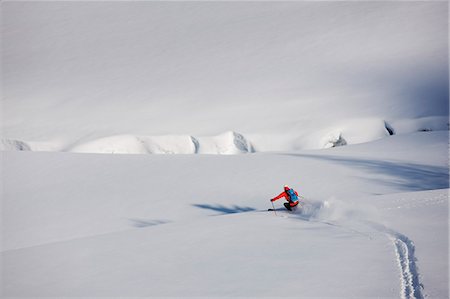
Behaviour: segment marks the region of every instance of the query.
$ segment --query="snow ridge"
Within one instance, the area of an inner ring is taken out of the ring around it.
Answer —
[[[318,128],[305,135],[301,134],[297,131],[285,134],[266,135],[254,133],[250,134],[251,138],[235,131],[229,131],[215,136],[169,135],[154,135],[150,136],[129,134],[107,136],[98,138],[79,138],[75,141],[56,139],[44,141],[25,141],[14,139],[2,139],[0,150],[59,151],[82,153],[149,154],[236,154],[256,152],[255,147],[259,151],[283,151],[309,149],[323,149],[354,144],[364,143],[384,138],[389,136],[406,134],[414,132],[449,130],[448,118],[434,117],[428,117],[414,120],[402,120],[392,123],[385,120],[376,118],[358,119],[350,119],[324,129]]]
[[[10,150],[25,151],[30,151],[31,149],[31,147],[25,142],[17,140],[6,139],[2,139],[0,145],[0,150],[7,151],[5,150],[12,151]]]
[[[72,145],[68,147],[66,151],[80,153],[102,153],[125,154],[232,154],[249,153],[254,152],[253,146],[242,134],[231,131],[215,136],[197,137],[186,135],[143,136],[125,135],[118,135],[101,138]]]

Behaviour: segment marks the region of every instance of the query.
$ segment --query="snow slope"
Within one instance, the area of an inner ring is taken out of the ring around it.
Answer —
[[[196,296],[219,297],[360,297],[448,298],[448,132],[422,132],[386,138],[375,142],[323,150],[224,156],[208,155],[109,155],[2,151],[3,174],[2,261],[3,296],[48,297],[113,297],[160,296],[191,297]],[[296,214],[266,212],[270,198],[278,194],[286,182],[306,197],[303,209]]]
[[[448,130],[448,3],[439,1],[393,2],[295,2],[121,2],[61,2],[1,1],[2,79],[2,138],[24,142],[38,150],[64,150],[86,142],[86,148],[107,138],[115,138],[120,147],[131,139],[117,140],[118,136],[214,136],[231,131],[240,133],[259,151],[310,149],[329,147],[341,137],[348,145],[386,137],[385,121],[396,133],[409,133],[424,129]],[[185,151],[186,138],[180,137],[171,147],[170,152]],[[156,145],[165,151],[169,137],[165,137]],[[134,151],[134,140],[132,146],[124,152]]]
[[[449,298],[448,254],[449,130],[448,3],[439,1],[390,2],[314,1],[291,2],[127,1],[1,1],[1,140],[0,146],[1,242],[1,297],[230,297]],[[267,211],[269,200],[280,192],[284,184],[289,184],[303,195],[302,209],[291,215],[282,210],[282,202],[276,202],[277,214]],[[123,155],[97,155],[116,152]]]

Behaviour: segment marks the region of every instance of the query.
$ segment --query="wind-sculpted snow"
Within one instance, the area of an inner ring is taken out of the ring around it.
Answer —
[[[5,139],[2,139],[0,145],[0,150],[7,151],[15,150],[22,151],[27,151],[31,150],[31,147],[26,143],[22,141]]]
[[[64,151],[82,153],[138,154],[235,154],[261,152],[280,150],[323,149],[348,145],[364,143],[380,139],[396,134],[406,134],[419,131],[448,131],[449,127],[448,119],[441,117],[429,117],[417,119],[401,120],[391,123],[378,118],[356,119],[349,119],[336,123],[331,127],[315,129],[305,134],[290,133],[277,135],[255,134],[246,135],[232,131],[213,136],[171,135],[152,136],[140,135],[116,135],[91,139],[82,138],[81,141],[64,145],[61,141],[32,142],[6,139],[2,139],[0,150]]]
[[[318,128],[307,134],[298,137],[295,144],[296,148],[301,149],[317,149],[328,148],[353,144],[364,143],[384,138],[392,135],[387,128],[385,120],[378,118],[372,118],[351,118],[335,122],[330,126],[323,128]]]
[[[450,126],[450,122],[447,116],[442,117],[438,116],[432,117],[425,117],[414,119],[400,119],[392,122],[392,128],[395,129],[395,132],[401,134],[408,132],[421,131],[430,131],[449,130]]]
[[[230,131],[217,136],[207,137],[201,137],[197,138],[199,145],[198,153],[207,154],[227,154],[250,153],[254,151],[252,144],[241,134],[234,132]]]
[[[122,135],[114,136],[102,138],[79,144],[69,148],[67,151],[81,153],[100,153],[123,154],[188,154],[195,153],[196,148],[191,136],[144,136]]]
[[[333,133],[329,135],[328,142],[325,143],[324,148],[327,148],[341,146],[347,145],[347,141],[343,138],[341,133]]]
[[[234,132],[227,132],[220,135],[208,137],[197,137],[185,135],[161,136],[144,136],[122,135],[107,137],[94,140],[74,145],[68,148],[66,151],[80,153],[100,153],[123,154],[231,154],[250,153],[254,151],[251,143],[241,134]]]

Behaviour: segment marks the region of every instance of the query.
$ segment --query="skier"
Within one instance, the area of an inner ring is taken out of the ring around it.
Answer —
[[[273,202],[283,197],[289,202],[284,203],[285,208],[290,211],[292,211],[299,204],[299,200],[297,191],[296,191],[288,186],[289,185],[284,185],[284,191],[277,196],[271,199],[270,201]]]

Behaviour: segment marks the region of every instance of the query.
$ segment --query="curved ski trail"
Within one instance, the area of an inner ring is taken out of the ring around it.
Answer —
[[[417,260],[415,256],[415,247],[413,241],[406,236],[402,234],[377,223],[368,222],[369,225],[378,231],[385,234],[392,242],[394,246],[398,266],[400,270],[401,284],[401,290],[400,294],[402,299],[413,299],[411,298],[421,299],[425,298],[422,292],[424,288],[423,283],[420,283],[420,276],[416,262]]]
[[[391,239],[395,247],[396,254],[398,263],[401,273],[401,297],[405,299],[414,298],[420,299],[424,298],[422,291],[423,286],[419,280],[419,275],[416,263],[416,259],[414,253],[415,247],[412,241],[405,236],[401,234],[397,233],[388,234],[389,238]]]

